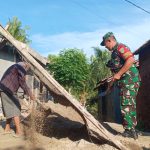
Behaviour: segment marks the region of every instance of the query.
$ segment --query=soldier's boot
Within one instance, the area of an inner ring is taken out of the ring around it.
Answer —
[[[135,129],[131,129],[131,134],[132,132],[133,137],[135,140],[138,139],[138,134]]]
[[[136,129],[132,129],[128,130],[130,129],[125,129],[125,130],[122,134],[123,137],[134,138],[135,140],[138,139],[138,135],[136,131],[134,130]]]

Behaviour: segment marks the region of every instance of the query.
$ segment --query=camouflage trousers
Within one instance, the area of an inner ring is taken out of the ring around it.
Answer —
[[[122,84],[120,92],[121,108],[121,112],[123,119],[123,125],[124,129],[132,129],[132,128],[134,129],[137,124],[136,113],[136,98],[140,84],[140,82],[136,82],[134,83],[126,84]]]

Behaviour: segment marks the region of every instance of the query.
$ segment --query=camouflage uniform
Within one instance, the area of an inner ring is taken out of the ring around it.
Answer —
[[[121,78],[118,81],[118,85],[120,88],[120,95],[121,107],[121,111],[123,118],[123,127],[126,129],[134,129],[137,123],[136,118],[136,98],[137,94],[140,84],[140,78],[138,70],[134,64],[133,64],[127,72],[123,74]],[[123,44],[119,43],[117,43],[115,47],[113,49],[110,62],[108,62],[112,64],[111,69],[113,73],[117,73],[123,66],[128,58],[133,57],[133,55],[128,47]]]

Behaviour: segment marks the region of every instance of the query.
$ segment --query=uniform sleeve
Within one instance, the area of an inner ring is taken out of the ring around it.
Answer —
[[[19,83],[20,87],[24,90],[25,94],[29,95],[27,96],[32,96],[32,93],[30,89],[27,85],[26,83],[25,74],[19,70],[18,72],[19,74]]]
[[[127,60],[131,57],[133,57],[133,54],[128,47],[122,44],[118,46],[118,50],[121,57],[125,60]]]

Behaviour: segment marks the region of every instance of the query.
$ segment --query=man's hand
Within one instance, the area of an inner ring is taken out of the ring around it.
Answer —
[[[118,80],[121,78],[121,75],[117,73],[113,76],[113,81]]]
[[[130,57],[130,58],[126,60],[124,66],[120,69],[118,73],[116,73],[113,77],[113,81],[118,80],[120,79],[122,75],[128,71],[134,62],[135,61],[134,57]]]
[[[35,95],[33,94],[30,96],[31,100],[35,100]]]

